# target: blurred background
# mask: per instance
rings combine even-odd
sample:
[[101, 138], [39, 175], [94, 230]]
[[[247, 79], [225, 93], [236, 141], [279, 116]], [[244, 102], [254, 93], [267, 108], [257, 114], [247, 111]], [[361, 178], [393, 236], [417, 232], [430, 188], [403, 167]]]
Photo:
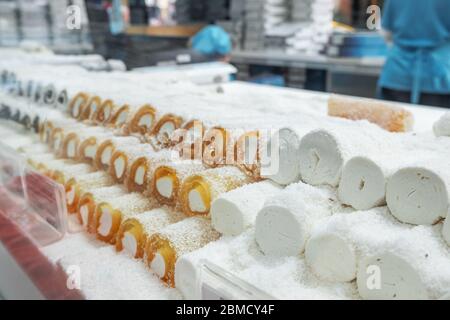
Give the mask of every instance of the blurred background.
[[[378, 29], [368, 28], [367, 22], [372, 13], [367, 10], [372, 5], [383, 7], [383, 0], [111, 0], [0, 0], [0, 47], [38, 44], [50, 49], [56, 53], [71, 54], [99, 53], [107, 59], [120, 59], [130, 69], [159, 65], [182, 64], [218, 60], [230, 62], [237, 68], [236, 79], [251, 82], [370, 97], [375, 97], [376, 84], [384, 62], [387, 47]], [[193, 37], [207, 26], [215, 26], [206, 36]], [[231, 46], [223, 42], [223, 35], [216, 30], [225, 31], [231, 41]], [[214, 43], [212, 48], [206, 38]]]

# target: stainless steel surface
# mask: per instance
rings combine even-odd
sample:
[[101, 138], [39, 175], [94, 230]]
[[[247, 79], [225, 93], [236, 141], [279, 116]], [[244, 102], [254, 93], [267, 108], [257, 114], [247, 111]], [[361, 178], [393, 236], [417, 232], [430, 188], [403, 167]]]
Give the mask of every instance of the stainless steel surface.
[[323, 55], [312, 56], [310, 55], [291, 55], [281, 51], [266, 50], [262, 51], [235, 51], [232, 53], [231, 62], [236, 63], [262, 65], [285, 67], [305, 68], [314, 69], [326, 70], [331, 72], [357, 74], [377, 76], [380, 74], [385, 61], [385, 58], [334, 58]]

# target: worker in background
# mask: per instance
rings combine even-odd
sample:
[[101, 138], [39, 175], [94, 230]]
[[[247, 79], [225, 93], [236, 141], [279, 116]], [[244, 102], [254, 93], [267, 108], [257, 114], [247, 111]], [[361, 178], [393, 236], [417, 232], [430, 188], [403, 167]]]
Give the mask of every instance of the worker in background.
[[450, 0], [386, 0], [384, 6], [382, 14], [382, 26], [388, 39], [392, 44], [390, 51], [379, 82], [379, 94], [383, 99], [396, 101], [450, 108]]
[[212, 24], [205, 27], [192, 37], [190, 41], [190, 45], [194, 51], [211, 59], [226, 61], [228, 61], [232, 48], [232, 44], [230, 35], [222, 28], [218, 26]]
[[105, 2], [105, 7], [108, 13], [109, 18], [110, 30], [113, 35], [119, 35], [124, 33], [126, 26], [129, 21], [129, 10], [127, 5], [127, 1], [123, 0], [110, 0]]

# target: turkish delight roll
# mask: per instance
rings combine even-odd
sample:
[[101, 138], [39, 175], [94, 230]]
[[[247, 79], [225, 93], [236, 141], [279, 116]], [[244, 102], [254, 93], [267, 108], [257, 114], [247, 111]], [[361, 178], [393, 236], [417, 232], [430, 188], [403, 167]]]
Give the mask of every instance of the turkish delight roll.
[[41, 141], [41, 142], [50, 144], [51, 146], [52, 133], [55, 128], [58, 128], [66, 126], [71, 126], [75, 124], [79, 124], [74, 119], [70, 119], [62, 118], [62, 115], [61, 118], [46, 119], [46, 120], [42, 122], [39, 132], [39, 137]]
[[237, 188], [253, 181], [237, 167], [229, 166], [225, 166], [206, 170], [188, 177], [183, 182], [180, 193], [180, 203], [182, 210], [186, 215], [191, 216], [201, 215], [202, 216], [209, 216], [211, 204], [218, 196], [224, 193]]
[[93, 121], [96, 117], [99, 109], [102, 104], [102, 102], [101, 97], [94, 95], [92, 96], [91, 96], [88, 102], [84, 108], [83, 109], [78, 118], [80, 121], [89, 120]]
[[185, 217], [182, 213], [173, 211], [173, 210], [166, 208], [158, 208], [143, 213], [123, 221], [117, 234], [116, 249], [118, 251], [124, 250], [134, 258], [143, 258], [144, 254], [145, 245], [149, 237], [166, 227], [172, 224], [180, 221]]
[[353, 122], [355, 123], [338, 124], [331, 126], [326, 126], [326, 129], [314, 130], [304, 136], [301, 140], [299, 148], [300, 156], [299, 160], [301, 177], [304, 182], [313, 185], [329, 185], [335, 187], [339, 184], [343, 167], [348, 160], [354, 156], [361, 156], [383, 150], [383, 143], [390, 139], [391, 134], [371, 124], [362, 122], [361, 123]]
[[121, 224], [124, 220], [135, 216], [142, 213], [156, 208], [155, 202], [139, 193], [131, 193], [108, 200], [97, 205], [95, 215], [95, 221], [97, 238], [107, 243], [115, 244], [117, 233]]
[[178, 258], [185, 254], [201, 248], [207, 244], [218, 239], [221, 235], [213, 229], [209, 220], [202, 217], [191, 217], [169, 226], [157, 233], [151, 236], [147, 242], [145, 253], [145, 260], [152, 270], [166, 283], [170, 286], [174, 287], [175, 265]]
[[357, 267], [360, 260], [365, 256], [383, 247], [400, 233], [410, 228], [408, 225], [400, 223], [393, 218], [386, 207], [372, 209], [368, 211], [360, 211], [349, 213], [336, 214], [314, 227], [305, 249], [305, 256], [306, 262], [314, 274], [323, 280], [333, 282], [348, 282], [353, 281], [356, 277]]
[[100, 171], [94, 172], [82, 175], [77, 175], [67, 180], [65, 185], [67, 208], [70, 213], [76, 213], [81, 195], [87, 190], [94, 188], [105, 187], [114, 185], [114, 181], [107, 173]]
[[387, 184], [386, 191], [386, 200], [389, 208], [394, 216], [402, 222], [420, 225], [425, 224], [429, 225], [437, 223], [446, 216], [448, 211], [450, 198], [450, 169], [445, 160], [448, 156], [443, 155], [433, 160], [423, 161], [419, 161], [414, 165], [408, 165], [395, 172], [390, 178]]
[[154, 152], [153, 147], [149, 144], [137, 144], [133, 145], [126, 145], [118, 146], [115, 151], [112, 155], [110, 164], [109, 171], [108, 171], [117, 183], [121, 183], [125, 182], [130, 167], [134, 160], [138, 159], [138, 158], [147, 156], [151, 157]]
[[97, 205], [110, 199], [117, 197], [122, 196], [127, 194], [127, 190], [121, 185], [112, 185], [112, 186], [96, 188], [87, 189], [81, 196], [78, 205], [77, 211], [77, 215], [79, 223], [85, 227], [88, 232], [95, 233], [96, 228], [94, 216]]
[[153, 193], [158, 201], [163, 204], [174, 207], [179, 203], [179, 196], [182, 182], [188, 177], [206, 170], [206, 168], [201, 161], [189, 160], [178, 160], [180, 161], [169, 162], [159, 166], [154, 170], [153, 183]]
[[88, 127], [82, 123], [74, 122], [76, 123], [66, 124], [61, 126], [59, 125], [51, 129], [51, 133], [49, 141], [49, 145], [52, 150], [58, 155], [63, 156], [63, 148], [64, 140], [67, 135], [76, 131], [80, 131]]
[[171, 144], [173, 135], [175, 131], [181, 127], [183, 123], [183, 119], [175, 114], [164, 114], [158, 121], [155, 125], [151, 134], [151, 141], [156, 148], [161, 148], [169, 146]]
[[387, 131], [396, 132], [404, 132], [412, 130], [414, 123], [414, 118], [412, 113], [398, 106], [384, 102], [373, 100], [358, 98], [353, 98], [334, 95], [330, 97], [328, 105], [328, 115], [353, 120], [367, 120], [372, 123], [376, 124]]
[[376, 251], [373, 251], [359, 262], [357, 273], [357, 284], [359, 293], [363, 299], [400, 300], [438, 299], [447, 293], [450, 286], [450, 257], [448, 248], [443, 242], [437, 227], [425, 226], [419, 226], [400, 234], [388, 244]]
[[81, 134], [79, 137], [79, 146], [77, 149], [77, 155], [76, 160], [88, 163], [93, 163], [95, 159], [98, 149], [101, 143], [113, 136], [112, 132], [106, 131], [105, 132], [91, 133]]
[[104, 140], [99, 146], [96, 153], [95, 158], [94, 165], [97, 169], [102, 170], [109, 170], [111, 160], [112, 156], [116, 149], [122, 146], [127, 146], [136, 145], [140, 143], [139, 139], [135, 137], [111, 137], [111, 138]]
[[155, 108], [148, 104], [135, 109], [132, 113], [129, 121], [127, 125], [127, 129], [128, 133], [133, 134], [144, 136], [151, 133], [153, 129], [156, 124], [157, 118], [157, 112]]
[[95, 115], [94, 123], [105, 125], [110, 122], [111, 119], [115, 112], [118, 107], [115, 104], [113, 100], [109, 99], [105, 99], [99, 107]]
[[125, 104], [118, 107], [116, 107], [113, 114], [108, 122], [108, 125], [112, 127], [120, 129], [126, 124], [128, 119], [131, 112], [131, 108], [129, 104]]
[[309, 127], [294, 126], [292, 127], [285, 127], [275, 131], [269, 138], [268, 143], [263, 146], [261, 158], [261, 176], [282, 185], [286, 185], [300, 181], [300, 150], [299, 152], [301, 138], [308, 132]]
[[69, 114], [74, 118], [77, 119], [82, 115], [89, 102], [90, 97], [89, 93], [81, 92], [77, 94], [70, 100], [68, 107]]
[[437, 120], [433, 126], [433, 129], [434, 133], [437, 137], [444, 136], [450, 137], [450, 112], [446, 112], [438, 121]]
[[338, 189], [339, 199], [345, 204], [349, 205], [358, 210], [368, 210], [372, 208], [386, 204], [386, 185], [388, 180], [397, 169], [402, 166], [400, 164], [403, 158], [400, 159], [395, 153], [390, 155], [357, 156], [350, 159], [343, 167], [341, 179]]
[[85, 126], [87, 127], [81, 127], [76, 130], [72, 130], [66, 134], [65, 134], [61, 153], [62, 157], [66, 158], [75, 159], [78, 157], [79, 152], [79, 148], [82, 141], [93, 136], [97, 136], [103, 135], [108, 133], [105, 128], [99, 127], [91, 127]]
[[211, 218], [213, 226], [217, 231], [224, 235], [237, 236], [254, 225], [258, 213], [263, 207], [265, 200], [282, 190], [280, 186], [270, 181], [262, 181], [243, 186], [220, 195], [217, 199], [213, 201], [211, 208]]
[[320, 189], [300, 182], [296, 184], [292, 184], [270, 198], [265, 202], [263, 208], [258, 212], [255, 223], [255, 237], [261, 251], [267, 255], [276, 256], [296, 256], [302, 254], [305, 248], [306, 243], [310, 236], [313, 226], [323, 219], [330, 216], [334, 209], [336, 202], [335, 195], [330, 191], [326, 189]]
[[154, 151], [153, 147], [149, 144], [145, 144], [145, 148], [142, 152], [138, 152], [128, 159], [130, 164], [126, 174], [125, 183], [129, 191], [136, 192], [145, 192], [152, 196], [153, 190], [153, 184], [154, 172], [157, 166], [171, 161], [172, 157], [177, 155], [166, 149], [159, 151]]

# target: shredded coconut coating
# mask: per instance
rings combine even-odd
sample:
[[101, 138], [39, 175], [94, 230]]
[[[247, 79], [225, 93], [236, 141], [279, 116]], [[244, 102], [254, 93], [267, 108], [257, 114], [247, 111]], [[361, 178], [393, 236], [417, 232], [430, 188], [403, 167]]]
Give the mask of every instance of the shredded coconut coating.
[[134, 159], [137, 157], [149, 154], [151, 155], [154, 151], [153, 147], [149, 144], [135, 144], [131, 145], [123, 144], [124, 145], [117, 146], [115, 151], [118, 152], [122, 152], [126, 155], [128, 159]]
[[175, 153], [168, 149], [162, 149], [164, 150], [157, 151], [150, 156], [146, 160], [147, 169], [146, 176], [147, 185], [146, 187], [145, 194], [152, 198], [153, 195], [154, 177], [154, 173], [157, 167], [164, 164], [168, 163], [176, 156]]
[[120, 211], [123, 219], [134, 216], [153, 209], [157, 207], [156, 201], [147, 197], [139, 193], [128, 193], [128, 194], [118, 197], [109, 200], [107, 203], [113, 208]]
[[147, 237], [148, 237], [160, 231], [164, 228], [170, 225], [178, 222], [184, 219], [185, 217], [182, 213], [172, 210], [166, 207], [162, 207], [145, 212], [134, 217], [131, 219], [135, 219], [142, 227]]
[[30, 145], [24, 146], [19, 148], [18, 151], [26, 155], [26, 156], [31, 155], [46, 153], [49, 153], [50, 151], [48, 145], [40, 143], [35, 143]]
[[344, 213], [336, 214], [316, 225], [313, 231], [313, 235], [326, 234], [334, 234], [338, 235], [343, 239], [354, 249], [357, 256], [362, 257], [379, 251], [388, 244], [396, 239], [400, 233], [403, 233], [412, 227], [409, 225], [400, 223], [392, 216], [386, 206], [365, 211], [358, 211], [351, 213]]
[[34, 166], [36, 166], [40, 164], [44, 164], [50, 161], [57, 160], [57, 159], [53, 153], [45, 153], [41, 154], [35, 154], [37, 155], [29, 154], [27, 157], [27, 161]]
[[192, 218], [187, 218], [177, 223], [171, 225], [165, 228], [155, 235], [167, 240], [175, 251], [177, 256], [178, 257], [182, 255], [193, 251], [199, 249], [209, 243], [216, 240], [220, 237], [220, 234], [213, 229], [209, 220], [202, 217], [190, 217]]
[[21, 134], [15, 134], [11, 135], [8, 135], [4, 136], [3, 134], [1, 142], [11, 148], [15, 150], [17, 150], [21, 148], [22, 147], [26, 147], [34, 144], [38, 142], [35, 136], [29, 136], [27, 135], [25, 136]]
[[223, 167], [215, 168], [206, 170], [197, 174], [196, 175], [202, 178], [207, 182], [210, 187], [211, 199], [212, 201], [216, 199], [219, 195], [244, 185], [252, 182], [252, 179], [236, 167], [232, 166], [225, 166]]
[[102, 202], [108, 201], [117, 197], [120, 197], [126, 195], [127, 193], [126, 189], [121, 185], [114, 185], [112, 186], [96, 188], [89, 189], [88, 192], [92, 197], [94, 201], [98, 204]]
[[93, 188], [97, 188], [111, 186], [114, 184], [114, 180], [106, 173], [102, 171], [98, 171], [87, 174], [74, 176], [74, 180], [75, 179], [78, 186], [83, 190], [89, 190]]
[[440, 234], [441, 225], [435, 226], [416, 226], [405, 232], [400, 234], [394, 241], [390, 242], [387, 246], [380, 248], [380, 252], [390, 252], [403, 258], [408, 263], [420, 274], [422, 281], [427, 287], [428, 294], [431, 299], [438, 299], [442, 296], [447, 293], [450, 286], [450, 255], [447, 247]]
[[414, 118], [412, 113], [398, 106], [384, 102], [375, 101], [359, 98], [359, 99], [337, 96], [331, 96], [329, 100], [328, 115], [336, 117], [340, 117], [352, 120], [367, 120], [370, 122], [378, 125], [385, 130], [393, 132], [404, 132], [412, 130], [414, 123]]
[[68, 165], [60, 169], [64, 175], [66, 179], [76, 178], [80, 177], [93, 173], [94, 170], [92, 166], [86, 164], [78, 163], [80, 164]]
[[104, 141], [107, 142], [111, 143], [113, 147], [117, 149], [118, 148], [122, 146], [126, 146], [139, 144], [140, 142], [140, 140], [138, 138], [130, 136], [122, 136], [124, 137], [119, 136], [111, 137], [111, 138]]
[[62, 170], [70, 166], [78, 165], [77, 164], [77, 162], [73, 160], [69, 159], [57, 159], [55, 160], [47, 161], [46, 166], [49, 170]]
[[[179, 196], [181, 191], [181, 187], [183, 183], [186, 178], [204, 171], [208, 169], [200, 161], [190, 160], [181, 160], [173, 162], [169, 162], [157, 165], [152, 172], [155, 172], [157, 168], [163, 167], [171, 169], [174, 171], [178, 180], [178, 190], [174, 190], [175, 194], [172, 202], [173, 205], [177, 205], [177, 209], [181, 209], [180, 207], [181, 205], [178, 200], [179, 200]], [[152, 191], [156, 193], [156, 190]], [[152, 182], [152, 187], [154, 184]]]

